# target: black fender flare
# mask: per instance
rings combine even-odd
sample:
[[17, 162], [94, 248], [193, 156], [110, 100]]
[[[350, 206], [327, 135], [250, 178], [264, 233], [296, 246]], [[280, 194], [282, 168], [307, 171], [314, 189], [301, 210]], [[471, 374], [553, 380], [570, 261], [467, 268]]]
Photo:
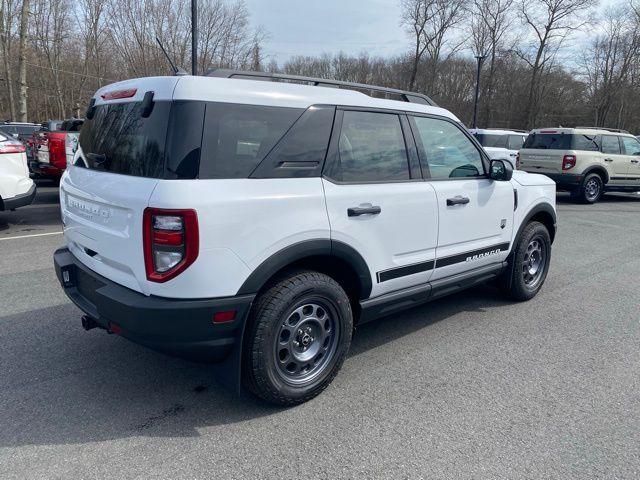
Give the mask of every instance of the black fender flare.
[[605, 167], [600, 165], [594, 165], [589, 167], [582, 173], [583, 182], [586, 177], [586, 176], [592, 173], [597, 173], [603, 177], [603, 181], [605, 185], [606, 184], [608, 183], [610, 179], [609, 175]]
[[520, 225], [515, 236], [513, 238], [512, 245], [515, 245], [520, 237], [524, 229], [531, 219], [536, 215], [540, 213], [546, 213], [550, 215], [553, 220], [553, 229], [549, 232], [550, 234], [552, 243], [554, 241], [557, 229], [557, 215], [555, 210], [551, 204], [546, 202], [538, 204], [531, 209], [526, 215]]
[[238, 291], [237, 295], [254, 294], [258, 292], [274, 274], [291, 264], [297, 261], [316, 256], [333, 256], [342, 260], [349, 264], [357, 274], [360, 284], [360, 290], [362, 299], [368, 298], [372, 289], [372, 279], [370, 271], [366, 262], [359, 252], [349, 245], [339, 241], [328, 239], [313, 239], [299, 242], [284, 248], [271, 256], [260, 264], [248, 277]]
[[551, 239], [551, 243], [553, 243], [557, 228], [557, 215], [553, 207], [550, 203], [544, 202], [533, 207], [526, 215], [520, 225], [511, 243], [512, 247], [510, 252], [506, 260], [508, 266], [505, 270], [502, 277], [503, 286], [510, 289], [513, 276], [514, 263], [513, 260], [515, 253], [515, 246], [519, 240], [525, 227], [534, 216], [540, 213], [545, 213], [550, 215], [553, 221], [553, 227], [550, 232]]

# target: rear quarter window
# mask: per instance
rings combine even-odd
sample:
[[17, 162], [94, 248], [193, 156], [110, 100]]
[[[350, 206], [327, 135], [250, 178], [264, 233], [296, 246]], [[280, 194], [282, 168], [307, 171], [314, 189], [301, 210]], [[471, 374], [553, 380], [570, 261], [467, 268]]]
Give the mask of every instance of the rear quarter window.
[[209, 103], [206, 107], [200, 163], [200, 178], [210, 179], [223, 178], [247, 178], [302, 114], [304, 110], [295, 108], [217, 103]]
[[474, 134], [475, 136], [483, 147], [496, 148], [508, 148], [508, 135], [498, 134]]

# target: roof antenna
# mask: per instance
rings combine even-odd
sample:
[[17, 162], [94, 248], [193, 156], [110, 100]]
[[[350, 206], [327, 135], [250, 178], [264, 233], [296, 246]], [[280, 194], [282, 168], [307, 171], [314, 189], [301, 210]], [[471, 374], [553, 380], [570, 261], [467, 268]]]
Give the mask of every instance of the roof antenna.
[[156, 35], [156, 41], [160, 47], [163, 53], [170, 65], [174, 75], [179, 76], [187, 75], [187, 73], [183, 68], [177, 67], [175, 65], [166, 51], [161, 42], [159, 38]]

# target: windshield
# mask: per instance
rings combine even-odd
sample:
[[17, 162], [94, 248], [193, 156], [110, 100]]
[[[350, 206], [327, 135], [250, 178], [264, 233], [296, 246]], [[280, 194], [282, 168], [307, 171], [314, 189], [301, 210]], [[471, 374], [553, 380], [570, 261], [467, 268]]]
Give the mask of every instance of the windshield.
[[508, 142], [508, 135], [496, 134], [482, 134], [476, 133], [475, 136], [483, 147], [498, 148], [507, 148]]

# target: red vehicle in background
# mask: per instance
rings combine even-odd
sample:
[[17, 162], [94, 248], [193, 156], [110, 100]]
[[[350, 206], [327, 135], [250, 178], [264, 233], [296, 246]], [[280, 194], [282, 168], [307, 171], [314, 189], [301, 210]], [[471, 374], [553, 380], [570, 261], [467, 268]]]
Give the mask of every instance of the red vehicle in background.
[[84, 120], [73, 118], [63, 121], [50, 121], [44, 123], [41, 130], [34, 132], [29, 147], [31, 151], [31, 160], [29, 166], [32, 173], [41, 178], [47, 178], [58, 181], [66, 168], [68, 158], [70, 160], [75, 152], [79, 131]]

